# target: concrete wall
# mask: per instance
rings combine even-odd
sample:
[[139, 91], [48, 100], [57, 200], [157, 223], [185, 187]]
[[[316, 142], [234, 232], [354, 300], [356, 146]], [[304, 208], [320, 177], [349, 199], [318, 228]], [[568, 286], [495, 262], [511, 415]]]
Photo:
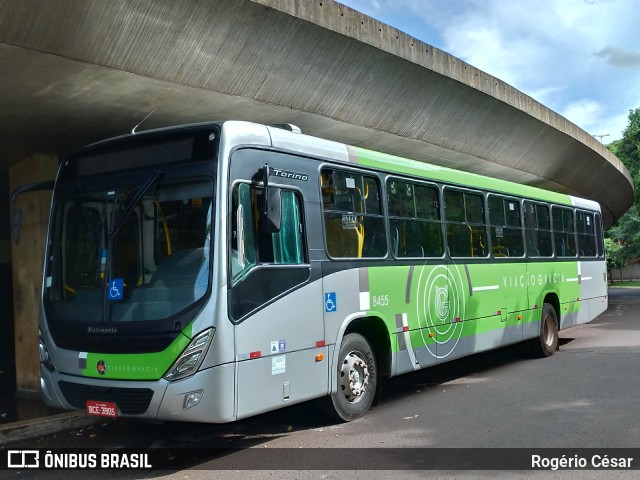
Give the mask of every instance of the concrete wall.
[[621, 281], [630, 281], [628, 280], [640, 281], [640, 263], [635, 263], [637, 264], [632, 264], [622, 269], [616, 269], [611, 272], [611, 276], [610, 280], [613, 280], [614, 282]]
[[[40, 391], [38, 336], [38, 322], [41, 293], [41, 285], [45, 239], [51, 199], [51, 191], [26, 193], [19, 197], [16, 206], [22, 209], [22, 223], [20, 243], [11, 242], [11, 256], [13, 268], [13, 286], [15, 355], [17, 389], [24, 391]], [[58, 156], [32, 154], [24, 158], [9, 168], [9, 179], [10, 191], [24, 184], [54, 179], [58, 165]]]

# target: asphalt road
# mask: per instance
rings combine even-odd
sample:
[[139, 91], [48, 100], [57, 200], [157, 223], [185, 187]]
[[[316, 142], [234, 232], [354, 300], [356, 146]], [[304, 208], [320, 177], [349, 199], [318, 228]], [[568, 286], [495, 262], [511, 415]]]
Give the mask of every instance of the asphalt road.
[[[24, 448], [92, 447], [106, 452], [126, 448], [143, 449], [159, 447], [180, 453], [193, 448], [191, 456], [168, 453], [173, 470], [146, 472], [91, 472], [91, 478], [164, 478], [187, 479], [210, 478], [240, 479], [275, 478], [369, 478], [638, 478], [637, 471], [508, 472], [403, 470], [402, 452], [407, 452], [407, 462], [415, 462], [414, 452], [428, 452], [435, 448], [591, 448], [598, 452], [608, 448], [640, 448], [640, 289], [610, 289], [609, 310], [591, 323], [561, 332], [560, 351], [548, 359], [529, 359], [520, 345], [478, 355], [389, 380], [384, 384], [381, 402], [363, 419], [347, 424], [329, 424], [320, 416], [316, 405], [312, 402], [226, 425], [160, 424], [120, 421], [27, 442], [16, 446]], [[246, 465], [256, 466], [273, 459], [285, 465], [323, 464], [318, 470], [241, 470]], [[11, 473], [20, 478], [84, 478], [87, 472], [31, 472]], [[386, 463], [381, 460], [386, 451], [394, 453], [394, 459]], [[364, 471], [369, 463], [385, 470]], [[239, 448], [225, 453], [209, 448]], [[462, 464], [468, 451], [460, 450]], [[239, 470], [218, 470], [236, 466]]]

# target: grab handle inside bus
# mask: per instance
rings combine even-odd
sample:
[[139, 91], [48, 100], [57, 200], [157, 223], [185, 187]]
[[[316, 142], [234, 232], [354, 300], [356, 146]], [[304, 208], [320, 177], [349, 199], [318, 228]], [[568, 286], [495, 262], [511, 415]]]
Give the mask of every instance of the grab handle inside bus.
[[18, 242], [19, 244], [22, 218], [22, 209], [15, 207], [17, 198], [20, 194], [34, 191], [53, 190], [55, 181], [51, 180], [48, 181], [38, 182], [24, 185], [15, 189], [11, 196], [11, 207], [13, 212], [12, 217], [12, 236], [17, 245]]
[[241, 272], [245, 267], [245, 258], [244, 220], [243, 218], [244, 212], [243, 206], [240, 204], [237, 208], [237, 259]]

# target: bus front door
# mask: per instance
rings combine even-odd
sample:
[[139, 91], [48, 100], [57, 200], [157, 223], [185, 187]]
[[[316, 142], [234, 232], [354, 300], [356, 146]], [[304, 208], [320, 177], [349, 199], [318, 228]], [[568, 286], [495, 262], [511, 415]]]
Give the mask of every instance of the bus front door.
[[[264, 208], [265, 183], [237, 182], [231, 192], [231, 246], [230, 259], [232, 274], [232, 285], [229, 296], [230, 311], [235, 321], [235, 341], [237, 364], [236, 391], [237, 419], [317, 397], [327, 393], [328, 385], [328, 362], [319, 356], [327, 353], [324, 340], [322, 281], [313, 274], [309, 254], [307, 234], [309, 226], [306, 219], [305, 200], [309, 193], [299, 179], [274, 176], [274, 170], [294, 171], [300, 168], [294, 156], [245, 150], [234, 155], [246, 157], [235, 164], [236, 156], [232, 160], [232, 167], [238, 164], [253, 171], [268, 168], [269, 209], [275, 211], [280, 210], [265, 227], [265, 217], [260, 213]], [[238, 178], [252, 178], [249, 174], [238, 171]], [[268, 167], [264, 163], [268, 156]]]

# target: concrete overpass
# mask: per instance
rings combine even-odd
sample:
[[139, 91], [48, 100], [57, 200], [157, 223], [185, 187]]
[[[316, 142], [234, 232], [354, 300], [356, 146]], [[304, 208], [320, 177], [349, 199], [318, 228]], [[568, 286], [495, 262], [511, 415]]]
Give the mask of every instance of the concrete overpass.
[[[296, 123], [306, 133], [387, 152], [594, 199], [602, 203], [607, 226], [624, 213], [633, 200], [632, 180], [621, 162], [589, 134], [511, 86], [442, 51], [331, 0], [137, 0], [133, 1], [71, 0], [0, 0], [0, 181], [5, 199], [0, 205], [1, 218], [8, 217], [7, 179], [10, 175], [12, 186], [53, 176], [57, 154], [97, 140], [128, 132], [151, 111], [157, 109], [142, 128], [221, 119], [244, 119], [267, 123]], [[16, 350], [19, 357], [23, 348], [18, 341], [32, 342], [34, 313], [28, 310], [38, 297], [32, 279], [38, 278], [40, 241], [46, 222], [46, 198], [40, 197], [29, 202], [33, 242], [13, 251], [16, 316]], [[0, 263], [8, 263], [8, 221], [0, 229]], [[22, 380], [18, 372], [18, 384], [30, 388], [36, 380], [30, 373]], [[31, 361], [26, 354], [18, 363]]]
[[596, 139], [523, 93], [450, 55], [331, 0], [222, 0], [205, 2], [193, 0], [139, 0], [134, 2], [89, 0], [58, 0], [54, 2], [0, 0], [0, 96], [3, 106], [0, 121], [0, 165], [4, 168], [31, 151], [56, 153], [127, 131], [156, 107], [145, 128], [225, 118], [248, 119], [266, 123], [287, 122], [299, 124], [305, 133], [596, 199], [603, 205], [607, 225], [622, 214], [632, 202], [633, 191], [627, 170]]

